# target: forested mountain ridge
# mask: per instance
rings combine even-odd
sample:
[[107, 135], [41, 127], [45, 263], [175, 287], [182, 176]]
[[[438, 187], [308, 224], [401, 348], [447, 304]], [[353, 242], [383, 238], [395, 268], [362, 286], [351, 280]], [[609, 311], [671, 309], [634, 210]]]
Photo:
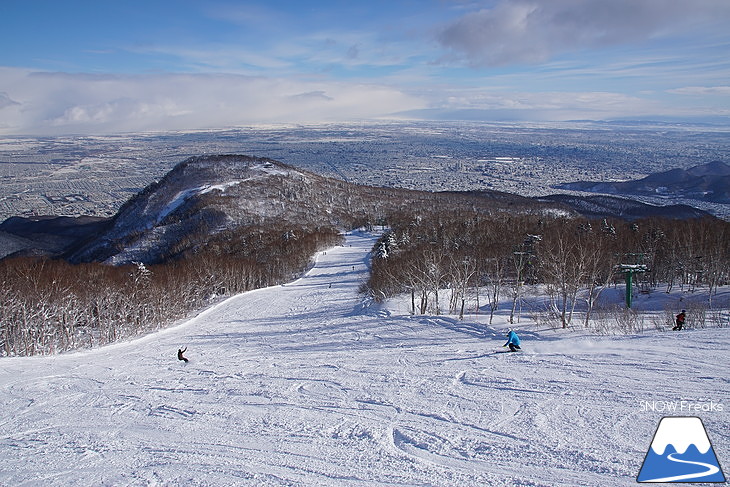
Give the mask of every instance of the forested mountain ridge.
[[116, 265], [133, 262], [157, 263], [194, 251], [220, 236], [237, 229], [276, 226], [283, 234], [295, 227], [344, 229], [385, 220], [390, 214], [404, 212], [433, 211], [443, 207], [486, 214], [502, 210], [518, 213], [560, 212], [566, 216], [573, 213], [562, 205], [503, 193], [489, 198], [462, 193], [438, 193], [357, 185], [307, 172], [270, 159], [236, 155], [192, 157], [179, 164], [161, 180], [149, 186], [121, 207], [106, 231], [68, 253], [67, 258], [73, 262], [99, 261]]
[[557, 194], [539, 198], [542, 200], [565, 204], [583, 216], [590, 219], [613, 218], [619, 218], [623, 220], [634, 220], [644, 218], [658, 217], [678, 220], [702, 218], [710, 215], [706, 212], [685, 204], [675, 204], [660, 206], [648, 204], [624, 197], [604, 195], [579, 196], [566, 194]]
[[675, 201], [690, 199], [706, 201], [717, 203], [730, 203], [730, 165], [721, 161], [714, 161], [709, 163], [696, 166], [686, 169], [678, 168], [651, 174], [638, 180], [605, 182], [601, 181], [579, 181], [558, 185], [557, 188], [608, 194], [641, 195], [670, 197]]

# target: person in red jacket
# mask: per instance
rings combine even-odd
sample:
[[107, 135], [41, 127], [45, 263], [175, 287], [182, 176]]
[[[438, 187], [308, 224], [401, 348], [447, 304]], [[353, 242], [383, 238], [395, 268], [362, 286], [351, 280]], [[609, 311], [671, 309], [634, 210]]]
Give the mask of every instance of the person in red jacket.
[[672, 329], [672, 330], [677, 331], [682, 330], [683, 327], [685, 322], [686, 316], [686, 311], [683, 309], [680, 314], [677, 315], [675, 319], [675, 325]]

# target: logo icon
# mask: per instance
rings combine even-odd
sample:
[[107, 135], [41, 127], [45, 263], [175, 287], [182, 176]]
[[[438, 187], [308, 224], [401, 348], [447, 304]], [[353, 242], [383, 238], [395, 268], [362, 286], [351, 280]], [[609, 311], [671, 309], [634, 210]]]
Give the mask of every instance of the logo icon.
[[704, 425], [699, 417], [664, 417], [660, 421], [637, 478], [637, 482], [644, 483], [678, 482], [687, 483], [697, 482], [708, 483], [722, 483], [726, 480], [711, 444]]

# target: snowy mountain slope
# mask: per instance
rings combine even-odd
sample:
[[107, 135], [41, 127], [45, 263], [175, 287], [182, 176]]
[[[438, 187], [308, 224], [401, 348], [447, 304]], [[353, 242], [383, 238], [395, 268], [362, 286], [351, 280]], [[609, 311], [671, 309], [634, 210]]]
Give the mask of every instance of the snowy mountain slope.
[[[238, 295], [173, 328], [136, 340], [81, 353], [37, 358], [0, 359], [0, 481], [1, 485], [314, 486], [430, 485], [439, 486], [633, 486], [662, 412], [645, 410], [641, 401], [720, 402], [725, 410], [700, 413], [722, 466], [730, 463], [730, 380], [727, 374], [730, 345], [728, 328], [613, 338], [537, 330], [529, 323], [522, 324], [523, 353], [501, 353], [506, 323], [487, 327], [480, 316], [459, 321], [446, 317], [408, 316], [399, 302], [368, 306], [356, 292], [367, 275], [367, 254], [375, 239], [370, 234], [352, 233], [344, 246], [321, 253], [314, 268], [294, 283]], [[177, 362], [175, 352], [185, 345], [190, 363]]]
[[[279, 189], [275, 182], [276, 177], [284, 179], [294, 177], [300, 180], [304, 178], [304, 174], [266, 159], [243, 156], [208, 156], [191, 158], [179, 164], [158, 182], [150, 185], [120, 208], [108, 230], [70, 253], [69, 258], [73, 261], [105, 260], [109, 263], [116, 264], [134, 261], [154, 262], [169, 257], [170, 248], [183, 239], [196, 234], [213, 234], [228, 227], [252, 222], [266, 214], [260, 207], [261, 194], [240, 194], [236, 189], [240, 184], [253, 185], [263, 180], [265, 185], [275, 186], [272, 191]], [[283, 211], [268, 210], [269, 216], [280, 217]]]

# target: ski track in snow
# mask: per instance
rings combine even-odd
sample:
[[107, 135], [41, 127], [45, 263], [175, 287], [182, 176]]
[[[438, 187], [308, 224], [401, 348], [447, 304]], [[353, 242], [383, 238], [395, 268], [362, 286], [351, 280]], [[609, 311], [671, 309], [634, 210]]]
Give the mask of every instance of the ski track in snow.
[[[348, 235], [346, 244], [319, 254], [316, 265], [302, 278], [290, 284], [258, 290], [230, 298], [185, 323], [139, 339], [94, 350], [50, 357], [0, 359], [0, 485], [298, 486], [432, 485], [437, 486], [566, 486], [633, 485], [662, 413], [642, 411], [639, 400], [715, 400], [726, 409], [703, 416], [721, 463], [730, 450], [730, 396], [727, 367], [730, 362], [730, 329], [648, 334], [640, 337], [593, 337], [524, 328], [522, 354], [495, 354], [504, 342], [505, 321], [488, 328], [484, 317], [468, 316], [462, 323], [451, 317], [408, 316], [400, 302], [369, 306], [356, 291], [367, 276], [367, 254], [376, 236], [356, 232]], [[176, 349], [187, 346], [188, 364], [176, 360]]]

